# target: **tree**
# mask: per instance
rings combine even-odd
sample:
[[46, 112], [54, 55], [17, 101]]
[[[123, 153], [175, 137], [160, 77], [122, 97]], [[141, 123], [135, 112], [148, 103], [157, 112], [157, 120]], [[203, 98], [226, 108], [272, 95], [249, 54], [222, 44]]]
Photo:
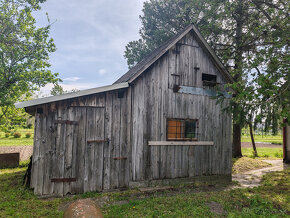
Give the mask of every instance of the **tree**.
[[54, 85], [54, 86], [50, 92], [51, 95], [55, 96], [65, 94], [65, 92], [62, 86], [57, 83], [55, 84]]
[[14, 126], [20, 126], [24, 127], [28, 125], [26, 125], [27, 120], [29, 120], [30, 116], [31, 115], [27, 114], [23, 108], [17, 109], [14, 107], [7, 107], [5, 112], [5, 116], [4, 116], [2, 108], [0, 108], [0, 117], [2, 116], [6, 118], [4, 119], [0, 119], [0, 130], [3, 131], [7, 132], [12, 129], [13, 129]]
[[61, 95], [74, 92], [78, 92], [80, 90], [76, 89], [77, 88], [71, 90], [65, 91], [62, 86], [57, 83], [55, 83], [54, 86], [51, 91], [50, 94], [54, 96]]
[[[233, 131], [233, 156], [237, 157], [242, 155], [241, 150], [241, 130], [243, 126], [253, 122], [254, 117], [260, 117], [260, 122], [265, 119], [267, 113], [273, 125], [278, 117], [277, 108], [281, 108], [278, 100], [279, 96], [279, 90], [289, 74], [288, 35], [289, 17], [288, 15], [289, 7], [286, 1], [282, 0], [272, 1], [264, 1], [252, 0], [248, 1], [238, 0], [231, 1], [221, 0], [212, 1], [208, 0], [176, 0], [162, 1], [152, 0], [144, 3], [143, 12], [143, 16], [140, 16], [142, 22], [142, 26], [140, 31], [141, 39], [137, 41], [130, 42], [126, 47], [125, 55], [130, 68], [152, 50], [188, 24], [194, 22], [226, 66], [227, 66], [235, 81], [231, 86], [236, 92], [236, 97], [232, 100], [231, 109], [234, 118]], [[275, 114], [271, 117], [269, 114]]]
[[49, 33], [51, 26], [51, 24], [45, 27], [37, 28], [35, 19], [32, 15], [33, 12], [41, 9], [39, 5], [46, 0], [1, 0], [0, 3], [0, 91], [0, 106], [2, 113], [0, 119], [4, 117], [9, 108], [24, 95], [27, 97], [34, 91], [51, 82], [57, 82], [57, 74], [53, 74], [48, 68], [50, 67], [49, 60], [49, 54], [55, 51], [56, 49], [53, 39], [49, 37]]

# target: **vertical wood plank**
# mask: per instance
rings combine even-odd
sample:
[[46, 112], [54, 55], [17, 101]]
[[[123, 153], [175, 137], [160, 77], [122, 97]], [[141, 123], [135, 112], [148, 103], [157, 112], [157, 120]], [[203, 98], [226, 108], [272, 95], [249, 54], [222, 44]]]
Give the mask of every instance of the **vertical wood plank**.
[[105, 111], [105, 138], [109, 139], [109, 142], [104, 144], [104, 152], [103, 150], [104, 156], [104, 164], [103, 183], [103, 189], [107, 190], [110, 189], [111, 185], [110, 183], [111, 167], [111, 162], [112, 156], [111, 158], [112, 140], [112, 126], [113, 120], [112, 116], [113, 106], [113, 97], [112, 92], [107, 92], [106, 94], [105, 105], [106, 103]]

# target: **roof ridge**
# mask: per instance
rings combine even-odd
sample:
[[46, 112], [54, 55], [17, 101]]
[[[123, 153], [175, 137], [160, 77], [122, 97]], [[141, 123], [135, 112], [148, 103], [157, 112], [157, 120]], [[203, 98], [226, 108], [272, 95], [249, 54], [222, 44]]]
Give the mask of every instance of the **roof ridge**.
[[194, 32], [195, 36], [196, 37], [199, 44], [201, 44], [211, 58], [215, 65], [220, 71], [226, 79], [229, 82], [233, 82], [233, 79], [219, 58], [215, 53], [201, 34], [198, 29], [194, 24], [195, 23], [191, 23], [178, 33], [170, 39], [166, 41], [147, 55], [131, 69], [126, 73], [119, 78], [118, 80], [113, 83], [114, 84], [125, 82], [129, 82], [129, 83], [133, 81], [149, 67], [159, 58], [165, 53], [173, 46], [182, 38], [192, 30]]
[[[143, 64], [147, 62], [148, 62], [155, 57], [158, 53], [157, 51], [161, 50], [162, 53], [162, 48], [165, 49], [162, 47], [168, 47], [165, 45], [169, 45], [174, 41], [181, 35], [185, 32], [190, 29], [193, 29], [193, 24], [189, 24], [182, 30], [161, 44], [161, 45], [154, 49], [149, 53], [140, 61], [132, 68], [124, 74], [116, 81], [112, 84], [120, 83], [126, 81], [128, 81], [127, 78], [136, 74], [137, 73], [138, 73], [139, 68], [142, 68]], [[154, 54], [157, 53], [154, 57], [153, 53]]]

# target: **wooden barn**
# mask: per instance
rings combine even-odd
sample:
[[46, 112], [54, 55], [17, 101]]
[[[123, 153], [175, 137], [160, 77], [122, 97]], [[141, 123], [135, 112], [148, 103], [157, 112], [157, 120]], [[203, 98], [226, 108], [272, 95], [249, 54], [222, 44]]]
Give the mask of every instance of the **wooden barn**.
[[194, 181], [198, 179], [220, 179], [231, 180], [231, 166], [232, 150], [231, 141], [232, 133], [231, 129], [232, 123], [231, 114], [222, 111], [222, 106], [212, 97], [222, 93], [226, 98], [222, 105], [227, 106], [230, 97], [225, 90], [224, 84], [232, 82], [232, 78], [194, 25], [190, 25], [151, 53], [114, 83], [113, 85], [18, 103], [16, 107], [24, 107], [28, 113], [35, 115], [35, 130], [31, 187], [37, 195], [62, 195], [96, 191], [165, 184], [169, 184], [179, 181]]

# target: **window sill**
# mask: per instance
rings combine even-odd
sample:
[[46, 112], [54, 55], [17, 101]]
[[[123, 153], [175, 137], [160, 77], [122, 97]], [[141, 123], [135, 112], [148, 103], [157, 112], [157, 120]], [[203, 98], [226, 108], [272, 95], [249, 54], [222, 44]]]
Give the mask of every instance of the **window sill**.
[[148, 141], [148, 145], [151, 146], [213, 146], [214, 144], [214, 142], [212, 141]]
[[197, 138], [168, 138], [167, 141], [197, 141]]

